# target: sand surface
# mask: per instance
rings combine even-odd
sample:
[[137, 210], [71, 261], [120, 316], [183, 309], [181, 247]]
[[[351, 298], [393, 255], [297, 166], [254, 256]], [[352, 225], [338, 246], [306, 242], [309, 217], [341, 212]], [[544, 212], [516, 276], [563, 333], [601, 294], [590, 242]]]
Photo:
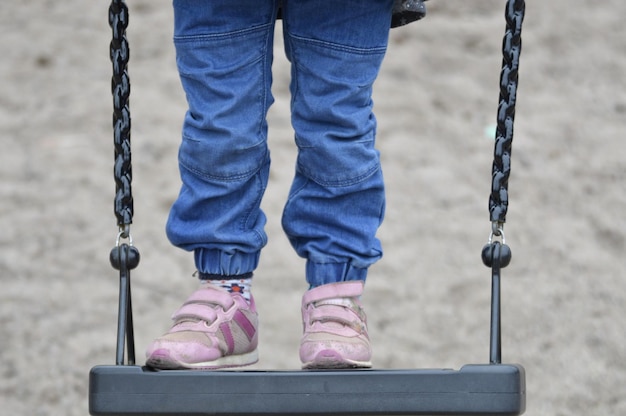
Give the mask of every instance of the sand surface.
[[[506, 234], [514, 259], [503, 272], [503, 359], [527, 368], [528, 416], [626, 415], [626, 214], [626, 34], [623, 21], [625, 1], [531, 0], [527, 2]], [[0, 265], [0, 401], [3, 415], [87, 415], [87, 374], [93, 365], [114, 363], [118, 278], [107, 259], [118, 232], [113, 212], [112, 149], [108, 2], [32, 0], [0, 2]], [[481, 264], [480, 253], [491, 228], [487, 208], [504, 25], [503, 2], [491, 0], [432, 0], [426, 20], [393, 31], [389, 51], [376, 90], [375, 103], [379, 126], [378, 142], [388, 186], [387, 218], [380, 232], [385, 258], [371, 269], [365, 299], [377, 368], [459, 367], [464, 364], [488, 362], [490, 271]], [[133, 275], [137, 349], [141, 362], [145, 346], [169, 326], [169, 315], [195, 287], [191, 255], [171, 247], [163, 232], [167, 212], [179, 188], [176, 155], [185, 103], [174, 65], [170, 1], [131, 0], [130, 26], [135, 214], [132, 234], [143, 259]], [[269, 241], [253, 286], [262, 318], [259, 369], [291, 369], [299, 367], [297, 353], [300, 331], [299, 302], [304, 288], [303, 261], [294, 255], [280, 228], [280, 214], [290, 183], [296, 153], [289, 123], [288, 68], [277, 31], [274, 92], [277, 100], [269, 115], [273, 170], [264, 206], [267, 213]]]

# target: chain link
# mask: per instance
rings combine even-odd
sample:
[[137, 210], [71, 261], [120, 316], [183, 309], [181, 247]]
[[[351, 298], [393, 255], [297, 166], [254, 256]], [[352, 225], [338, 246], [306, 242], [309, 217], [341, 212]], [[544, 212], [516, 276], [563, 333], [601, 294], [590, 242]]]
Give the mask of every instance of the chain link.
[[115, 150], [114, 175], [116, 187], [114, 206], [118, 224], [124, 237], [128, 237], [129, 226], [132, 222], [133, 212], [133, 200], [131, 186], [132, 179], [131, 146], [130, 142], [131, 120], [129, 107], [130, 87], [130, 81], [127, 71], [127, 67], [129, 59], [129, 46], [125, 35], [128, 24], [128, 8], [123, 0], [112, 0], [109, 10], [109, 24], [112, 30], [112, 40], [110, 46], [110, 57], [113, 69], [112, 83], [114, 144]]
[[506, 8], [506, 30], [503, 42], [503, 60], [500, 81], [500, 91], [493, 165], [492, 174], [492, 184], [489, 205], [490, 217], [493, 224], [493, 232], [497, 235], [505, 221], [508, 205], [508, 183], [511, 165], [511, 156], [517, 91], [518, 85], [518, 70], [522, 44], [521, 33], [525, 10], [525, 0], [508, 0]]

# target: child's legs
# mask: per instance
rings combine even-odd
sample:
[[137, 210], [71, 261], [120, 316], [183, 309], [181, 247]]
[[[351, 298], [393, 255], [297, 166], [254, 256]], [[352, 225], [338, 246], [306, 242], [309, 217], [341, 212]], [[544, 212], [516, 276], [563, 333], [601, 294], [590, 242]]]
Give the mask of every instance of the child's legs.
[[283, 215], [283, 227], [298, 254], [307, 259], [307, 281], [313, 286], [344, 280], [364, 280], [369, 266], [381, 257], [382, 251], [376, 232], [383, 218], [385, 201], [383, 181], [378, 152], [374, 147], [376, 123], [372, 110], [372, 88], [386, 50], [393, 0], [295, 0], [282, 2], [286, 51], [292, 65], [292, 120], [299, 152], [295, 178]]
[[179, 162], [182, 184], [180, 193], [171, 210], [167, 226], [168, 237], [175, 245], [195, 252], [196, 266], [203, 273], [233, 275], [250, 272], [257, 266], [260, 248], [267, 242], [264, 231], [265, 217], [260, 208], [260, 202], [267, 183], [269, 167], [269, 154], [266, 142], [267, 130], [266, 113], [273, 100], [270, 89], [273, 33], [277, 5], [275, 0], [174, 0], [175, 23], [174, 36], [178, 69], [189, 107], [183, 126], [183, 138], [179, 153]]

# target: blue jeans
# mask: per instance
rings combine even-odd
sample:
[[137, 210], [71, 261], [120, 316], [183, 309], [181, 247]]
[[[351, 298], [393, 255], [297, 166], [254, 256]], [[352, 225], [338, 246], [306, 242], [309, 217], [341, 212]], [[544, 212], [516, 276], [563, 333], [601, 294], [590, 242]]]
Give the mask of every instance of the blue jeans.
[[261, 250], [268, 240], [263, 228], [267, 220], [259, 206], [269, 177], [270, 158], [268, 149], [266, 114], [274, 99], [271, 93], [274, 27], [279, 7], [282, 17], [285, 51], [291, 65], [292, 122], [298, 154], [293, 184], [283, 212], [282, 225], [296, 252], [307, 260], [306, 279], [313, 286], [345, 280], [365, 280], [368, 267], [383, 255], [376, 233], [384, 216], [385, 198], [379, 154], [375, 147], [376, 120], [372, 112], [372, 86], [378, 74], [387, 45], [393, 0], [174, 0], [175, 23], [174, 36], [178, 69], [189, 107], [184, 120], [179, 159], [182, 188], [171, 210], [167, 225], [167, 236], [175, 246], [194, 251], [196, 266], [201, 273], [235, 275], [251, 272], [257, 267]]

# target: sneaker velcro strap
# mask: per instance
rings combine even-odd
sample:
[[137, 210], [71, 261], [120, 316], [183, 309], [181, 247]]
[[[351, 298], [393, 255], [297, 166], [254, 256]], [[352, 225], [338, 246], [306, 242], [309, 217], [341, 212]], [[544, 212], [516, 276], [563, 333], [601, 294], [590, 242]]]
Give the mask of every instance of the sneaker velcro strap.
[[214, 304], [190, 303], [186, 303], [173, 314], [172, 318], [174, 321], [189, 320], [201, 320], [210, 323], [214, 322], [218, 317], [218, 313], [215, 306], [220, 307]]
[[359, 333], [363, 332], [365, 329], [365, 324], [357, 312], [347, 307], [334, 304], [323, 304], [313, 308], [310, 312], [309, 317], [310, 321], [309, 324], [311, 325], [316, 322], [319, 322], [323, 324], [333, 322], [351, 328]]
[[363, 281], [348, 281], [323, 285], [312, 289], [306, 292], [303, 297], [303, 301], [304, 305], [314, 302], [326, 299], [352, 297], [352, 298], [361, 296], [364, 285]]

